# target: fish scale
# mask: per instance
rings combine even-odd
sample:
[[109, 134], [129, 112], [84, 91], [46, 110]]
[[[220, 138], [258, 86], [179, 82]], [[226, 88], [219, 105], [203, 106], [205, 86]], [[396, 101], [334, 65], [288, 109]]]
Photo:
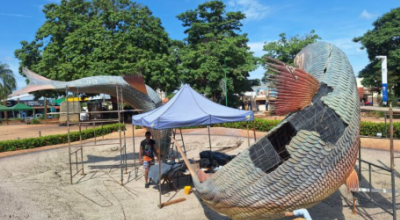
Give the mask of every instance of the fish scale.
[[[292, 113], [283, 120], [266, 135], [254, 143], [206, 181], [201, 184], [193, 175], [193, 181], [199, 195], [211, 209], [226, 215], [233, 219], [273, 219], [283, 217], [285, 211], [301, 208], [308, 208], [325, 199], [339, 188], [353, 169], [358, 148], [359, 140], [359, 108], [358, 95], [353, 71], [344, 53], [330, 43], [318, 42], [305, 47], [296, 57], [295, 62], [297, 66], [314, 77], [319, 81], [320, 86], [310, 105], [296, 112]], [[257, 155], [250, 154], [250, 149], [258, 149], [264, 143], [271, 143], [274, 150], [286, 151], [288, 157], [279, 166], [273, 167], [264, 166], [263, 170], [253, 163]]]

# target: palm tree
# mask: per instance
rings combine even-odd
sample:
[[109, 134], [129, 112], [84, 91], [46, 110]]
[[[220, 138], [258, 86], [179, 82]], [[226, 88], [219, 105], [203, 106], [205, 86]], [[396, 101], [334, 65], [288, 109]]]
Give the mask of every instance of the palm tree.
[[12, 93], [12, 92], [16, 87], [16, 82], [12, 70], [10, 70], [8, 65], [4, 63], [0, 63], [0, 100], [5, 99], [6, 99], [8, 95]]
[[5, 99], [6, 99], [9, 94], [11, 94], [14, 89], [16, 89], [16, 81], [14, 77], [13, 71], [11, 70], [7, 64], [0, 63], [0, 100]]

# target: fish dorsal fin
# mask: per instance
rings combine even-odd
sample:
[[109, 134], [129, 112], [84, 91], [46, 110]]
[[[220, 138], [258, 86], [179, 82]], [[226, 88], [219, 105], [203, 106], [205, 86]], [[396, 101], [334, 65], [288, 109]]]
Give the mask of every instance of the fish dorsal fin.
[[272, 101], [274, 103], [276, 114], [283, 115], [291, 112], [298, 111], [306, 107], [311, 104], [312, 99], [317, 92], [320, 85], [318, 80], [314, 77], [301, 69], [289, 66], [282, 62], [278, 60], [270, 58], [266, 58], [272, 62], [268, 63], [267, 61], [268, 69], [277, 74], [267, 74], [275, 85], [276, 86], [277, 96], [276, 100]]
[[123, 79], [133, 88], [143, 93], [143, 94], [147, 94], [147, 90], [145, 84], [145, 83], [142, 76], [140, 75], [131, 75], [127, 76], [123, 76]]
[[358, 191], [359, 187], [359, 182], [357, 173], [353, 168], [351, 172], [347, 178], [346, 180], [346, 184], [348, 192], [353, 191], [351, 192], [355, 192]]

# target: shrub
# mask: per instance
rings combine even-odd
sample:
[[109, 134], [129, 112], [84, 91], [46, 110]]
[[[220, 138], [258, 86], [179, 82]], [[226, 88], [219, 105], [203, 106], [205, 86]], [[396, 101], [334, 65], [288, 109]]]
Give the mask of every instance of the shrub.
[[[385, 127], [385, 123], [364, 122], [361, 122], [361, 129], [360, 134], [363, 136], [376, 136], [377, 133], [382, 133], [383, 138], [386, 134], [387, 131], [388, 137], [389, 137], [390, 130], [390, 125], [388, 122]], [[393, 137], [396, 138], [400, 138], [400, 122], [394, 122], [393, 125]]]
[[[0, 141], [0, 152], [11, 151], [18, 149], [27, 149], [59, 144], [63, 144], [68, 143], [68, 134], [59, 134], [57, 135], [50, 135], [41, 137], [21, 139], [19, 140], [12, 140]], [[94, 137], [94, 133], [96, 133], [96, 136], [99, 136], [111, 133], [118, 130], [120, 124], [112, 124], [103, 126], [103, 130], [101, 127], [84, 130], [81, 132], [82, 140], [88, 139]], [[75, 132], [70, 132], [70, 138], [71, 142], [78, 141], [80, 140], [79, 132], [77, 131]], [[121, 123], [121, 129], [124, 130], [124, 125]]]
[[[255, 118], [255, 122], [254, 123], [257, 131], [262, 131], [267, 132], [280, 123], [280, 120], [270, 120]], [[230, 128], [243, 129], [247, 129], [247, 122], [232, 122], [228, 123], [220, 123], [212, 125], [210, 126], [213, 127], [221, 127]], [[205, 128], [208, 126], [192, 126], [190, 127], [185, 127], [181, 129]], [[251, 120], [249, 123], [249, 129], [253, 129], [253, 123]]]
[[[386, 135], [386, 129], [389, 135], [389, 123], [387, 123], [385, 131], [385, 123], [381, 123], [369, 122], [362, 121], [360, 127], [360, 136], [371, 136], [376, 137], [376, 133], [382, 133], [383, 138]], [[255, 126], [257, 131], [268, 132], [282, 121], [279, 120], [273, 120], [261, 119], [255, 118]], [[229, 128], [246, 129], [246, 122], [231, 122], [233, 123], [229, 123], [215, 124], [211, 127], [222, 127]], [[400, 122], [393, 122], [394, 132], [394, 138], [400, 138]], [[203, 128], [206, 126], [198, 126], [194, 127], [185, 127], [185, 129], [194, 128]], [[253, 129], [253, 122], [249, 122], [249, 129]]]
[[36, 119], [32, 119], [30, 123], [31, 124], [40, 124], [41, 123], [40, 120]]

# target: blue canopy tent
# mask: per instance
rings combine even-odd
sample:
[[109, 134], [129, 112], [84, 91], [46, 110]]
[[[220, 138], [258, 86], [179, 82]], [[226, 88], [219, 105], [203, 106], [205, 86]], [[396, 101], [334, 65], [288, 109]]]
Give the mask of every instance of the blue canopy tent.
[[248, 111], [236, 109], [224, 106], [211, 101], [198, 93], [186, 84], [179, 91], [169, 102], [162, 106], [149, 112], [134, 116], [132, 123], [138, 125], [155, 129], [167, 129], [171, 128], [192, 126], [209, 125], [220, 123], [243, 121], [254, 121], [254, 116], [252, 111]]
[[[252, 111], [241, 110], [228, 107], [215, 103], [198, 93], [186, 84], [179, 90], [171, 100], [164, 105], [158, 108], [148, 112], [133, 116], [132, 119], [133, 128], [137, 125], [157, 130], [162, 129], [182, 128], [182, 127], [206, 125], [208, 126], [208, 133], [211, 152], [210, 125], [218, 123], [222, 123], [244, 121], [254, 121], [254, 116]], [[161, 206], [161, 184], [159, 184], [160, 190], [160, 208]], [[249, 136], [248, 124], [247, 122], [248, 139], [250, 145]], [[161, 172], [161, 163], [159, 163], [159, 172]], [[160, 150], [160, 141], [157, 141], [159, 146], [158, 146]], [[255, 135], [255, 129], [254, 132], [254, 139]]]

